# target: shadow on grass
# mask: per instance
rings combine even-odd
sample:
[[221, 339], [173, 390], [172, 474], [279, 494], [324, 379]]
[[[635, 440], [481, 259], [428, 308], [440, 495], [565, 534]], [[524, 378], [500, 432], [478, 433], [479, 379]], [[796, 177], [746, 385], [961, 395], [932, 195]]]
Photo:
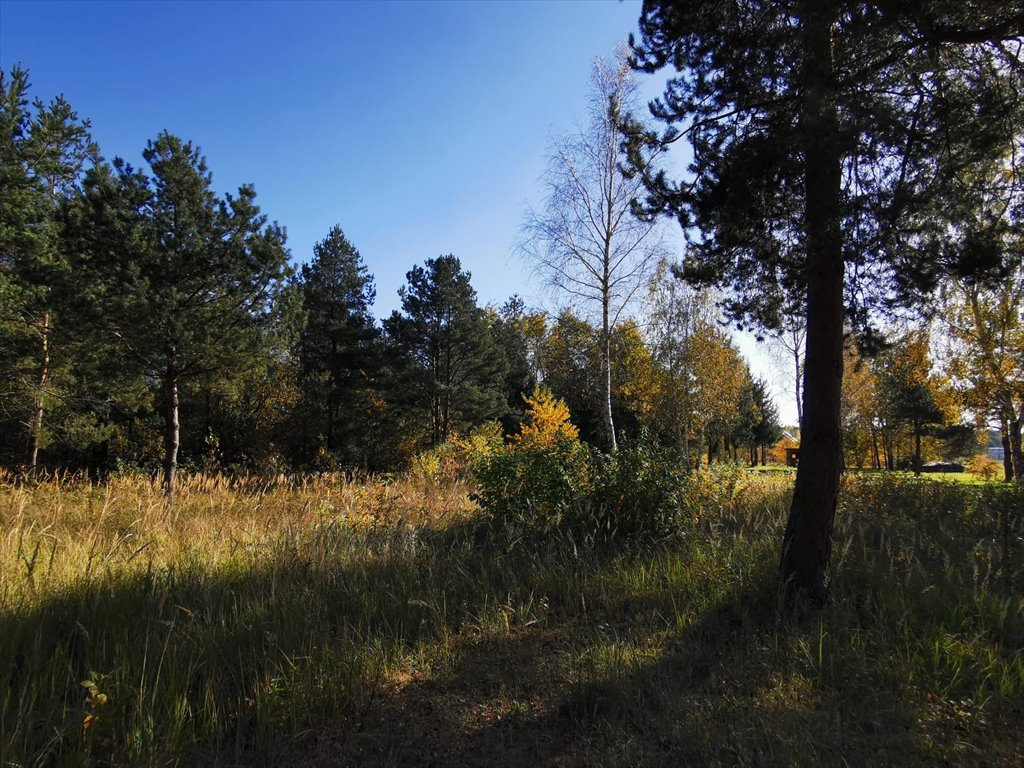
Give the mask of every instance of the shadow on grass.
[[[363, 534], [340, 528], [217, 567], [198, 561], [82, 582], [0, 617], [0, 764], [140, 764], [442, 766], [524, 765], [913, 764], [929, 756], [916, 720], [917, 700], [901, 670], [886, 667], [889, 645], [901, 642], [898, 628], [883, 627], [881, 639], [872, 635], [873, 609], [847, 598], [819, 613], [779, 607], [771, 549], [764, 548], [745, 576], [712, 588], [692, 580], [688, 593], [658, 569], [658, 552], [540, 550], [510, 552], [470, 526], [434, 533], [395, 528]], [[639, 588], [624, 575], [639, 565], [654, 573]], [[967, 746], [983, 750], [988, 729], [965, 734]], [[88, 677], [98, 686], [92, 694], [80, 685]], [[880, 588], [862, 581], [862, 592]]]
[[[361, 721], [334, 725], [319, 732], [316, 746], [295, 764], [487, 766], [494, 765], [822, 765], [1019, 764], [1022, 705], [1019, 694], [999, 701], [939, 700], [912, 685], [897, 645], [920, 641], [902, 636], [900, 626], [875, 627], [859, 621], [852, 593], [820, 612], [781, 606], [773, 572], [767, 563], [750, 582], [729, 592], [678, 630], [651, 619], [650, 605], [636, 609], [637, 624], [622, 619], [621, 605], [608, 610], [620, 619], [616, 627], [602, 621], [602, 609], [459, 643], [443, 668], [402, 681]], [[669, 613], [672, 597], [662, 593], [660, 609]]]
[[[444, 672], [407, 682], [361, 723], [349, 723], [320, 733], [317, 747], [295, 764], [388, 766], [397, 765], [488, 766], [552, 765], [825, 764], [871, 757], [881, 764], [913, 762], [914, 749], [906, 720], [870, 679], [855, 691], [836, 691], [824, 680], [793, 674], [799, 643], [778, 647], [784, 637], [799, 638], [818, 627], [818, 614], [798, 616], [780, 607], [773, 579], [763, 579], [708, 609], [682, 631], [657, 632], [643, 626], [615, 630], [578, 620], [553, 626], [521, 627], [504, 636], [474, 641], [457, 650]], [[861, 697], [855, 705], [844, 697]]]
[[[189, 763], [276, 765], [310, 744], [325, 722], [341, 722], [357, 729], [389, 697], [393, 680], [423, 667], [444, 665], [463, 651], [446, 649], [452, 637], [499, 633], [515, 626], [536, 626], [549, 607], [534, 602], [541, 592], [559, 606], [573, 601], [579, 586], [618, 556], [611, 552], [571, 556], [561, 549], [514, 557], [476, 525], [436, 532], [411, 530], [397, 526], [363, 533], [340, 527], [317, 532], [304, 541], [283, 540], [273, 550], [214, 564], [194, 556], [186, 562], [128, 572], [115, 570], [27, 599], [23, 607], [0, 614], [0, 764], [88, 763], [147, 764], [183, 759]], [[524, 668], [517, 652], [515, 669]]]

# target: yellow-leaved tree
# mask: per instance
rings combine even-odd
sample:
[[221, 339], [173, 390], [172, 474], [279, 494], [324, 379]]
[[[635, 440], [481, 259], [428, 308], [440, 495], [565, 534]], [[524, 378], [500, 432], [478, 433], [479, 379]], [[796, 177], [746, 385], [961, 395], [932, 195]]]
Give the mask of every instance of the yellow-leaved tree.
[[579, 433], [577, 427], [571, 423], [569, 409], [564, 401], [556, 397], [548, 390], [538, 386], [530, 396], [523, 395], [526, 406], [526, 419], [519, 434], [515, 435], [514, 442], [516, 446], [544, 448], [555, 448], [561, 441], [578, 441]]

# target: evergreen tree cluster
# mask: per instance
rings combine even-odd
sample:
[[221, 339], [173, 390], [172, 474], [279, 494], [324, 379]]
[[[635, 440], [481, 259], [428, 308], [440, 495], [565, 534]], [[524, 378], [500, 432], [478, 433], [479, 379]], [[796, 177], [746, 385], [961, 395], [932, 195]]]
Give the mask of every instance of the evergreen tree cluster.
[[[411, 268], [400, 294], [401, 308], [379, 323], [374, 316], [375, 283], [357, 248], [336, 225], [315, 245], [310, 260], [293, 270], [283, 228], [260, 211], [252, 186], [218, 196], [202, 152], [190, 142], [163, 132], [145, 146], [143, 168], [101, 158], [85, 122], [62, 99], [29, 105], [27, 72], [17, 69], [2, 79], [0, 165], [0, 461], [6, 467], [86, 469], [97, 476], [120, 467], [150, 471], [172, 494], [177, 468], [376, 471], [401, 467], [415, 454], [489, 420], [500, 420], [507, 436], [520, 429], [526, 399], [539, 384], [567, 402], [584, 439], [602, 443], [605, 417], [602, 330], [568, 311], [551, 320], [514, 297], [500, 307], [480, 307], [468, 272], [454, 255], [439, 255]], [[612, 407], [625, 436], [645, 434], [673, 445], [660, 423], [674, 384], [654, 352], [654, 340], [631, 321], [613, 327]], [[728, 415], [706, 425], [691, 447], [712, 457], [751, 458], [777, 438], [778, 423], [764, 383], [755, 380], [717, 324], [710, 343], [738, 383], [731, 395], [716, 397]]]

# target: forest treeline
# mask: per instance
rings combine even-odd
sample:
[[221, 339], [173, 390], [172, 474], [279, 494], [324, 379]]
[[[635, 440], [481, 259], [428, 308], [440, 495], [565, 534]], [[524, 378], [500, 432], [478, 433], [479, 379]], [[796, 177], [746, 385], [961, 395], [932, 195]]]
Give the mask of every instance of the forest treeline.
[[[552, 317], [529, 309], [515, 295], [500, 307], [480, 306], [468, 273], [454, 254], [431, 257], [411, 267], [400, 293], [401, 308], [379, 323], [373, 315], [374, 280], [355, 245], [335, 225], [294, 270], [282, 228], [260, 211], [252, 186], [220, 197], [198, 146], [164, 132], [146, 144], [142, 169], [118, 159], [106, 163], [83, 121], [64, 99], [28, 104], [28, 72], [16, 69], [2, 82], [3, 204], [0, 221], [2, 315], [0, 319], [0, 456], [7, 467], [84, 469], [99, 475], [116, 468], [162, 469], [170, 482], [177, 467], [270, 470], [383, 470], [403, 467], [417, 452], [496, 419], [508, 435], [518, 430], [526, 397], [541, 385], [566, 401], [585, 440], [602, 443], [599, 333], [592, 323], [568, 310]], [[641, 322], [620, 322], [613, 328], [613, 407], [620, 434], [637, 436], [642, 429], [666, 444], [685, 438], [697, 457], [752, 457], [779, 438], [778, 417], [764, 381], [755, 379], [716, 317], [711, 299], [693, 297], [685, 344], [658, 348]]]
[[[552, 316], [529, 308], [516, 295], [500, 306], [480, 306], [469, 275], [455, 255], [439, 255], [412, 266], [400, 292], [401, 308], [380, 322], [374, 317], [375, 281], [356, 246], [335, 225], [294, 270], [282, 227], [260, 212], [252, 186], [220, 197], [198, 146], [164, 132], [146, 144], [143, 168], [103, 159], [84, 121], [63, 98], [29, 103], [27, 72], [17, 68], [3, 78], [0, 94], [2, 199], [0, 212], [0, 462], [11, 468], [71, 468], [98, 476], [115, 469], [161, 470], [169, 486], [178, 466], [200, 469], [383, 471], [402, 467], [417, 453], [495, 419], [508, 437], [521, 428], [525, 399], [541, 386], [566, 403], [583, 440], [608, 450], [610, 423], [622, 439], [646, 439], [681, 451], [690, 467], [726, 458], [764, 464], [784, 434], [766, 381], [753, 375], [726, 331], [714, 294], [683, 285], [679, 265], [662, 258], [639, 294], [644, 311], [605, 327], [585, 314], [566, 309]], [[929, 457], [960, 458], [976, 453], [976, 433], [964, 415], [1001, 418], [1010, 477], [1021, 425], [1011, 386], [1020, 330], [1020, 283], [1010, 277], [1002, 293], [952, 281], [945, 293], [944, 366], [936, 366], [928, 333], [911, 331], [881, 355], [862, 360], [852, 340], [844, 370], [842, 415], [845, 464], [894, 468]], [[799, 344], [789, 374], [800, 389], [801, 364]], [[1003, 329], [999, 349], [991, 328]]]

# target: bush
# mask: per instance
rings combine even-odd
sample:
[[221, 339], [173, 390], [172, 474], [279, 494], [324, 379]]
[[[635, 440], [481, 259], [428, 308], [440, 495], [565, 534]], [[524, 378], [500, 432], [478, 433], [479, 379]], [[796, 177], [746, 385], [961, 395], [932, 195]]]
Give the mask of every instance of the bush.
[[478, 489], [472, 496], [495, 527], [513, 534], [547, 533], [563, 529], [574, 516], [573, 509], [587, 493], [592, 477], [592, 459], [589, 449], [577, 440], [561, 438], [551, 447], [527, 443], [512, 445], [482, 457], [473, 467]]
[[578, 429], [569, 421], [569, 412], [564, 402], [538, 387], [530, 397], [523, 397], [527, 407], [525, 424], [509, 445], [479, 455], [472, 468], [479, 490], [472, 496], [495, 527], [513, 536], [543, 534], [565, 529], [574, 516], [573, 511], [590, 487], [594, 462], [590, 449], [578, 440]]
[[988, 456], [984, 454], [977, 454], [968, 461], [967, 470], [977, 477], [987, 481], [995, 481], [1003, 472], [1003, 465]]
[[626, 443], [613, 455], [600, 457], [594, 482], [591, 487], [589, 498], [574, 507], [575, 516], [568, 523], [576, 532], [601, 539], [630, 538], [640, 535], [668, 536], [679, 529], [683, 495], [687, 488], [687, 475], [678, 453], [658, 447], [644, 435], [638, 441]]
[[415, 455], [411, 461], [410, 474], [414, 477], [433, 483], [444, 481], [455, 481], [464, 479], [475, 463], [487, 455], [502, 448], [503, 444], [500, 424], [495, 421], [484, 423], [476, 427], [466, 436], [455, 436], [446, 442], [434, 448]]
[[735, 467], [703, 472], [687, 472], [680, 452], [657, 446], [646, 433], [634, 441], [625, 441], [617, 452], [604, 456], [581, 442], [564, 403], [540, 388], [527, 398], [527, 422], [509, 444], [481, 455], [472, 467], [478, 490], [472, 495], [493, 527], [514, 539], [557, 533], [571, 537], [574, 542], [608, 541], [614, 539], [667, 538], [697, 523], [705, 516], [723, 513], [734, 504], [742, 471]]

